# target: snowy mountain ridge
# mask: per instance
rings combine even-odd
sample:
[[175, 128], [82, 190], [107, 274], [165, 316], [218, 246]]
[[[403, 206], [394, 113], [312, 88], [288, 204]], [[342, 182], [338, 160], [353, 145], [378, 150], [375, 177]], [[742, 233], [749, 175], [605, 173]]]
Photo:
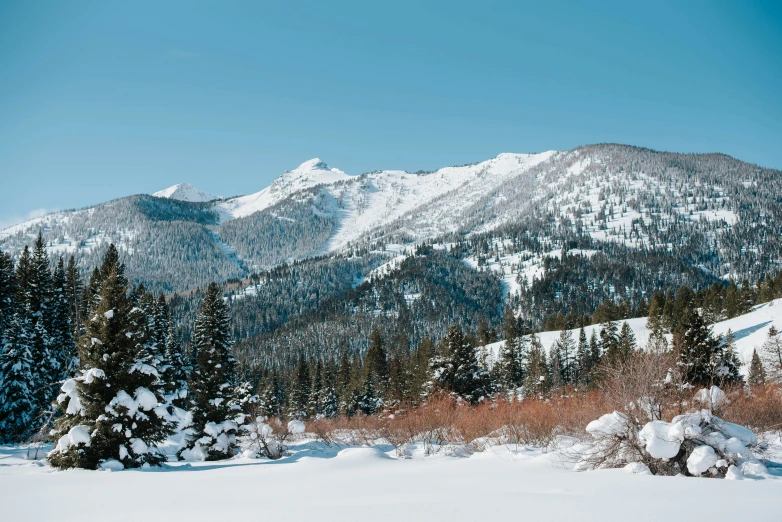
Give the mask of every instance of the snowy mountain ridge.
[[[589, 237], [593, 242], [623, 245], [637, 250], [662, 249], [720, 277], [755, 277], [782, 262], [782, 243], [775, 231], [782, 222], [782, 211], [771, 195], [782, 186], [779, 170], [765, 169], [718, 154], [674, 154], [621, 145], [603, 144], [532, 154], [503, 153], [486, 161], [416, 173], [386, 169], [353, 176], [315, 157], [286, 172], [260, 191], [220, 201], [188, 184], [176, 185], [150, 196], [131, 196], [80, 210], [54, 213], [0, 231], [0, 248], [16, 256], [41, 230], [52, 252], [79, 253], [85, 268], [91, 266], [111, 241], [124, 253], [147, 252], [146, 266], [165, 276], [166, 281], [147, 281], [170, 288], [189, 288], [195, 281], [226, 280], [295, 260], [360, 247], [376, 248], [388, 244], [414, 245], [455, 232], [464, 236], [489, 232], [508, 225], [523, 223], [547, 251], [559, 248], [568, 237]], [[169, 267], [172, 253], [184, 264], [175, 270]]]

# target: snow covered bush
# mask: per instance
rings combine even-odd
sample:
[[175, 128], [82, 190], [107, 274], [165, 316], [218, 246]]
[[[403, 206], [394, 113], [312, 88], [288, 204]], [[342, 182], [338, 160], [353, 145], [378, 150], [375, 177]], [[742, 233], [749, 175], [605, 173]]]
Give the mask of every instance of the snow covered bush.
[[671, 422], [652, 420], [639, 429], [626, 414], [619, 412], [604, 415], [589, 424], [586, 429], [591, 438], [586, 444], [576, 446], [579, 457], [575, 470], [631, 466], [634, 470], [647, 469], [654, 474], [739, 478], [744, 475], [763, 475], [766, 469], [757, 459], [751, 449], [757, 442], [757, 436], [748, 428], [722, 420], [707, 409], [675, 416]]
[[251, 458], [264, 457], [274, 460], [281, 458], [286, 450], [286, 443], [295, 432], [291, 427], [293, 422], [304, 424], [300, 421], [292, 421], [286, 425], [278, 418], [268, 419], [260, 415], [253, 421], [246, 421], [241, 427], [241, 435], [239, 442], [243, 456]]

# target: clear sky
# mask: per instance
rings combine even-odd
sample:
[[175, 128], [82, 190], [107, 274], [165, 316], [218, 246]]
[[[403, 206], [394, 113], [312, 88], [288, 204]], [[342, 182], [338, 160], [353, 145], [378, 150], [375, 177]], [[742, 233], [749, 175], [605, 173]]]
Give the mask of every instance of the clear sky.
[[35, 211], [79, 207], [134, 193], [152, 192], [183, 181], [224, 197], [260, 190], [283, 171], [315, 156], [351, 174], [384, 168], [419, 170], [483, 160], [502, 152], [534, 152], [600, 142], [619, 142], [681, 152], [723, 152], [767, 167], [782, 168], [782, 2], [732, 1], [620, 2], [364, 1], [270, 2], [252, 1], [0, 1], [0, 225], [6, 225]]

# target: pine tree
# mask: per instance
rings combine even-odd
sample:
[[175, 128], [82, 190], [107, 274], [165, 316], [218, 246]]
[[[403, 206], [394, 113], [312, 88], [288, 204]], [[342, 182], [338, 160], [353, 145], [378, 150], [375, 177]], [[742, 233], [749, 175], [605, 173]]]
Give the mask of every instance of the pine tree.
[[668, 343], [660, 323], [650, 332], [647, 344], [647, 350], [655, 354], [662, 354], [668, 351]]
[[531, 337], [530, 348], [527, 360], [523, 385], [524, 397], [542, 397], [548, 394], [551, 386], [551, 380], [550, 373], [545, 352], [538, 337], [532, 333]]
[[767, 375], [768, 379], [776, 383], [782, 383], [782, 338], [774, 325], [769, 328], [767, 338], [761, 349], [761, 357], [766, 367]]
[[336, 373], [332, 363], [325, 366], [324, 380], [324, 384], [320, 399], [320, 410], [322, 417], [327, 418], [335, 417], [339, 412], [339, 403], [336, 390]]
[[95, 469], [109, 458], [118, 461], [127, 468], [145, 465], [159, 465], [166, 457], [155, 448], [173, 429], [162, 404], [164, 400], [157, 370], [144, 362], [144, 355], [139, 345], [143, 341], [142, 334], [134, 325], [134, 307], [127, 294], [127, 288], [119, 278], [115, 269], [111, 269], [102, 283], [97, 306], [85, 327], [86, 334], [79, 339], [79, 350], [82, 366], [79, 376], [65, 382], [58, 400], [65, 414], [56, 421], [54, 433], [57, 447], [49, 454], [49, 462], [56, 468], [79, 468]]
[[323, 372], [324, 372], [322, 360], [318, 359], [317, 363], [312, 365], [311, 384], [307, 405], [307, 415], [312, 418], [316, 418], [320, 416], [321, 412], [321, 398], [324, 386]]
[[78, 339], [82, 332], [79, 331], [85, 318], [82, 313], [81, 306], [81, 298], [83, 290], [83, 283], [76, 264], [75, 257], [70, 255], [65, 273], [66, 283], [65, 287], [66, 299], [70, 306], [69, 320], [72, 327], [72, 339]]
[[761, 360], [755, 348], [752, 357], [748, 377], [748, 383], [751, 389], [764, 386], [766, 383], [766, 373]]
[[730, 328], [722, 341], [722, 342], [715, 351], [712, 360], [712, 372], [718, 385], [733, 384], [743, 382], [743, 378], [740, 374], [740, 368], [742, 364], [736, 353], [735, 337]]
[[549, 366], [551, 378], [551, 385], [552, 389], [560, 389], [565, 385], [563, 363], [563, 356], [556, 340], [550, 348], [550, 364]]
[[417, 405], [421, 398], [426, 392], [425, 388], [429, 379], [429, 370], [430, 362], [434, 354], [434, 344], [431, 338], [426, 337], [422, 340], [416, 348], [411, 357], [410, 364], [410, 378], [409, 391], [410, 395], [408, 398], [412, 404]]
[[373, 329], [370, 338], [370, 345], [365, 356], [364, 379], [370, 378], [373, 382], [373, 388], [378, 397], [384, 398], [389, 386], [389, 378], [390, 370], [386, 351], [384, 348], [384, 341], [380, 332], [378, 329]]
[[627, 360], [636, 349], [637, 348], [636, 339], [634, 333], [625, 320], [622, 325], [619, 338], [620, 351], [622, 360]]
[[[559, 337], [555, 342], [554, 352], [557, 356], [560, 369], [560, 379], [564, 385], [574, 382], [575, 366], [576, 347], [570, 330], [562, 330]], [[552, 377], [556, 379], [556, 375], [554, 374], [553, 363], [552, 365]]]
[[352, 382], [353, 378], [352, 371], [351, 362], [346, 351], [343, 351], [340, 360], [337, 375], [337, 380], [336, 389], [339, 402], [339, 408], [341, 413], [350, 416], [350, 399], [352, 392]]
[[310, 370], [306, 359], [300, 354], [294, 373], [294, 378], [291, 391], [289, 395], [290, 402], [289, 407], [289, 415], [293, 418], [297, 419], [306, 418], [307, 414], [307, 407], [311, 390]]
[[519, 348], [522, 339], [516, 337], [511, 338], [507, 338], [501, 347], [496, 367], [497, 380], [501, 387], [506, 390], [514, 390], [521, 386], [523, 378], [523, 363]]
[[678, 364], [684, 376], [685, 381], [695, 385], [704, 386], [710, 386], [715, 378], [713, 363], [715, 359], [715, 354], [720, 346], [720, 340], [714, 337], [710, 329], [706, 324], [701, 314], [694, 310], [689, 310], [687, 315], [682, 320], [680, 324], [683, 330], [681, 346]]
[[623, 357], [617, 323], [614, 321], [609, 321], [602, 326], [600, 333], [600, 349], [607, 364], [615, 364], [623, 360]]
[[168, 332], [165, 344], [165, 350], [167, 362], [167, 367], [164, 368], [160, 379], [163, 380], [166, 399], [172, 406], [185, 410], [190, 409], [190, 397], [188, 384], [191, 374], [191, 370], [185, 353], [176, 335], [173, 323], [169, 323]]
[[189, 385], [193, 401], [191, 412], [193, 420], [185, 451], [180, 451], [180, 455], [207, 460], [218, 460], [228, 458], [233, 455], [238, 427], [234, 419], [237, 413], [232, 407], [235, 388], [237, 384], [236, 363], [231, 351], [233, 343], [230, 331], [228, 309], [217, 284], [211, 283], [207, 288], [195, 323], [192, 344], [197, 366], [193, 371]]
[[24, 315], [24, 322], [32, 326], [29, 344], [33, 363], [35, 399], [37, 408], [40, 412], [50, 411], [52, 401], [56, 395], [56, 383], [62, 379], [61, 361], [57, 359], [58, 354], [52, 350], [52, 344], [58, 344], [58, 339], [52, 335], [53, 314], [52, 299], [52, 280], [49, 265], [49, 258], [40, 232], [34, 244], [32, 254], [26, 246], [17, 265], [17, 296], [16, 303]]
[[14, 312], [14, 297], [16, 293], [16, 279], [13, 262], [8, 254], [0, 251], [0, 351], [2, 348], [6, 330], [10, 327]]
[[374, 385], [374, 381], [368, 374], [364, 380], [361, 393], [359, 397], [358, 404], [360, 411], [366, 415], [372, 415], [378, 412], [382, 408], [383, 402], [376, 390]]
[[601, 363], [602, 361], [603, 354], [601, 353], [600, 346], [597, 339], [596, 328], [592, 329], [592, 334], [590, 338], [590, 344], [589, 344], [592, 367], [593, 368]]
[[278, 418], [282, 417], [282, 407], [284, 402], [276, 368], [272, 370], [268, 382], [261, 392], [259, 399], [259, 403], [261, 410], [263, 416], [267, 418]]
[[743, 299], [741, 295], [741, 292], [738, 288], [734, 280], [731, 279], [723, 302], [725, 309], [725, 314], [728, 319], [739, 316], [743, 307]]
[[37, 427], [35, 422], [38, 411], [34, 389], [35, 384], [33, 364], [29, 339], [29, 329], [24, 320], [19, 314], [14, 314], [7, 331], [7, 337], [0, 353], [0, 373], [3, 379], [0, 388], [0, 442], [8, 444], [22, 442], [28, 438]]
[[459, 396], [470, 402], [475, 403], [491, 395], [489, 373], [479, 366], [474, 347], [467, 342], [463, 334], [457, 325], [451, 325], [446, 338], [452, 371], [447, 382], [448, 388]]
[[588, 343], [584, 328], [582, 327], [579, 332], [579, 338], [576, 356], [575, 372], [573, 376], [574, 382], [585, 386], [589, 384], [591, 380], [592, 361]]
[[[67, 277], [63, 258], [60, 257], [52, 278], [52, 286], [50, 310], [51, 321], [49, 327], [49, 334], [50, 338], [49, 351], [54, 363], [52, 377], [54, 381], [61, 381], [74, 374], [78, 366], [78, 359], [73, 334], [73, 327], [71, 321], [73, 304], [71, 295], [69, 291]], [[56, 394], [52, 393], [49, 400], [53, 400]]]

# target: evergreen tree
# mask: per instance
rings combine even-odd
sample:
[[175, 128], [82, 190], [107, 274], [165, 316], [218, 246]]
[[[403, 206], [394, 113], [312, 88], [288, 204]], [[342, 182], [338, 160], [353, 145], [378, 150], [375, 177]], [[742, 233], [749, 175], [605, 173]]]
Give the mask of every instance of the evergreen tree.
[[162, 405], [164, 400], [157, 370], [144, 362], [145, 355], [140, 350], [143, 334], [134, 327], [134, 307], [127, 295], [127, 288], [118, 277], [116, 270], [111, 269], [102, 284], [97, 307], [85, 326], [86, 334], [79, 339], [79, 349], [82, 366], [78, 377], [66, 381], [58, 398], [65, 414], [56, 421], [54, 433], [56, 447], [49, 455], [49, 460], [54, 467], [95, 469], [103, 462], [110, 459], [117, 460], [127, 468], [160, 464], [166, 457], [155, 448], [171, 431], [172, 426]]
[[506, 338], [504, 343], [500, 348], [500, 352], [496, 366], [497, 380], [501, 387], [507, 390], [515, 390], [522, 385], [523, 377], [523, 364], [520, 346], [524, 338], [516, 337]]
[[28, 438], [36, 428], [35, 421], [38, 409], [34, 392], [35, 385], [33, 363], [30, 347], [29, 336], [29, 329], [24, 320], [19, 314], [15, 314], [10, 323], [7, 333], [7, 337], [0, 353], [0, 375], [3, 379], [0, 388], [0, 442], [8, 444], [22, 442]]
[[475, 353], [475, 349], [465, 338], [458, 326], [452, 324], [446, 337], [451, 363], [451, 374], [447, 382], [449, 389], [466, 400], [475, 403], [484, 398], [488, 398], [491, 394], [489, 374], [479, 366]]
[[185, 353], [175, 333], [174, 325], [170, 322], [165, 344], [165, 349], [167, 364], [162, 370], [161, 378], [163, 381], [167, 402], [176, 407], [185, 410], [190, 409], [190, 397], [188, 384], [191, 374], [191, 370]]
[[619, 338], [620, 352], [623, 360], [627, 360], [636, 349], [637, 348], [636, 339], [634, 333], [625, 320], [622, 325]]
[[278, 418], [282, 417], [283, 397], [276, 368], [272, 370], [270, 379], [262, 391], [259, 398], [259, 402], [262, 414], [267, 418]]
[[592, 360], [589, 347], [584, 328], [580, 327], [578, 346], [576, 354], [576, 359], [575, 372], [573, 376], [574, 382], [584, 386], [588, 385], [591, 381]]
[[319, 409], [322, 417], [327, 418], [335, 417], [339, 412], [339, 403], [336, 390], [336, 374], [332, 364], [327, 364], [325, 368], [324, 379], [324, 386], [320, 398], [320, 405]]
[[668, 343], [660, 323], [650, 332], [647, 344], [647, 349], [651, 352], [657, 354], [662, 354], [668, 351]]
[[550, 348], [550, 359], [549, 370], [551, 378], [551, 389], [560, 389], [565, 385], [563, 356], [563, 355], [556, 340]]
[[308, 399], [307, 408], [307, 415], [310, 417], [315, 418], [319, 417], [322, 412], [321, 409], [321, 401], [324, 385], [323, 364], [322, 360], [318, 359], [317, 363], [311, 366], [312, 370], [311, 381], [311, 387]]
[[66, 299], [69, 304], [69, 320], [72, 327], [72, 335], [73, 339], [78, 339], [82, 332], [79, 331], [85, 318], [82, 314], [81, 305], [81, 299], [83, 290], [83, 283], [76, 264], [75, 257], [70, 255], [65, 273], [65, 280], [66, 278], [65, 289]]
[[741, 363], [736, 353], [735, 337], [730, 328], [714, 354], [712, 362], [713, 372], [717, 384], [721, 386], [725, 384], [734, 384], [743, 382], [743, 378], [740, 374]]
[[364, 380], [358, 402], [358, 407], [363, 414], [368, 415], [372, 415], [378, 412], [382, 408], [383, 402], [379, 396], [375, 388], [373, 379], [368, 374]]
[[741, 293], [734, 280], [731, 279], [723, 302], [725, 309], [725, 314], [728, 319], [739, 316], [743, 308], [743, 299]]
[[600, 346], [597, 339], [596, 329], [593, 329], [589, 344], [591, 361], [592, 367], [593, 368], [601, 363], [603, 354], [601, 353]]
[[384, 342], [381, 333], [376, 327], [370, 335], [370, 345], [365, 356], [364, 377], [372, 380], [375, 393], [382, 398], [389, 387], [389, 365], [386, 351], [384, 348]]
[[10, 327], [14, 313], [14, 297], [16, 293], [16, 279], [13, 262], [8, 254], [0, 251], [0, 350], [2, 349], [6, 330]]
[[32, 254], [26, 246], [17, 266], [17, 296], [16, 303], [24, 315], [24, 323], [32, 325], [29, 345], [33, 363], [34, 375], [34, 390], [37, 409], [41, 412], [50, 411], [52, 401], [56, 394], [56, 384], [62, 378], [61, 361], [57, 359], [58, 354], [52, 350], [54, 344], [59, 344], [59, 339], [52, 335], [53, 318], [52, 295], [52, 280], [49, 265], [49, 258], [40, 232], [34, 244]]
[[529, 353], [527, 359], [523, 384], [524, 397], [542, 397], [548, 394], [551, 386], [550, 374], [545, 353], [539, 339], [536, 335], [532, 334]]
[[434, 354], [435, 347], [431, 338], [427, 337], [421, 341], [411, 356], [409, 373], [410, 377], [408, 400], [413, 404], [417, 404], [422, 396], [425, 392], [426, 385], [429, 380], [429, 370], [430, 362]]
[[767, 371], [767, 377], [772, 381], [778, 383], [782, 383], [782, 336], [780, 336], [778, 331], [773, 324], [769, 329], [767, 337], [761, 349], [761, 356]]
[[232, 400], [237, 382], [236, 363], [231, 351], [233, 343], [230, 331], [228, 309], [217, 284], [211, 283], [206, 290], [194, 328], [193, 341], [193, 349], [197, 366], [193, 371], [189, 385], [193, 400], [192, 415], [193, 421], [187, 441], [186, 449], [191, 451], [189, 455], [207, 460], [218, 460], [232, 457], [235, 444], [235, 439], [238, 426], [233, 419], [236, 413], [232, 407]]
[[623, 359], [623, 355], [622, 350], [617, 323], [614, 321], [610, 321], [604, 324], [600, 332], [600, 349], [607, 364], [615, 364]]
[[[61, 381], [74, 374], [78, 366], [78, 359], [73, 334], [73, 327], [71, 321], [73, 304], [72, 297], [69, 291], [66, 271], [63, 258], [60, 257], [53, 275], [51, 297], [49, 334], [50, 340], [49, 351], [53, 361], [52, 375], [53, 381]], [[55, 387], [51, 387], [52, 393], [49, 400], [53, 400], [55, 396]]]
[[[554, 353], [556, 353], [560, 374], [559, 378], [563, 384], [574, 382], [575, 367], [576, 363], [575, 358], [577, 349], [570, 330], [562, 330], [558, 338], [555, 342]], [[557, 378], [555, 374], [552, 360], [552, 378]]]
[[748, 383], [751, 389], [763, 386], [766, 384], [766, 374], [761, 360], [756, 349], [753, 352], [748, 375]]
[[310, 370], [306, 359], [300, 354], [294, 373], [294, 378], [289, 396], [290, 403], [289, 406], [289, 415], [293, 418], [306, 418], [307, 414], [307, 407], [312, 386], [310, 376]]
[[352, 373], [351, 362], [346, 351], [343, 351], [340, 359], [336, 381], [336, 390], [340, 406], [339, 408], [342, 413], [346, 415], [350, 415], [350, 399], [353, 391], [352, 386], [353, 377]]
[[714, 337], [710, 329], [699, 312], [695, 310], [690, 310], [680, 323], [683, 331], [678, 364], [684, 376], [685, 381], [698, 386], [710, 386], [716, 377], [714, 373], [714, 365], [715, 355], [718, 351], [720, 346], [720, 340]]

